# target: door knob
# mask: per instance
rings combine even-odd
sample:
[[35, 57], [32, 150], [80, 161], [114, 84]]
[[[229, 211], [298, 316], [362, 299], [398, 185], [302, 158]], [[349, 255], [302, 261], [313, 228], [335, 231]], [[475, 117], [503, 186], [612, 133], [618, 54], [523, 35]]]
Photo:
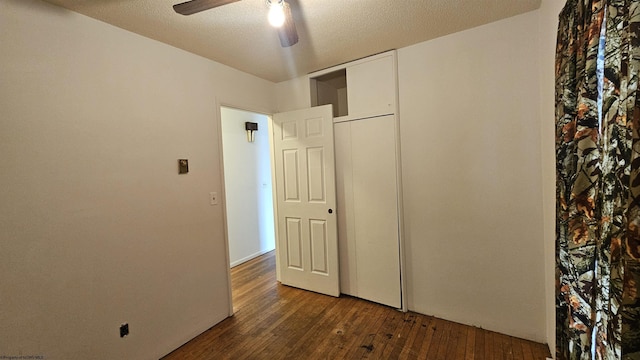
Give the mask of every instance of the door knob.
[[332, 208], [331, 210], [330, 208], [328, 211], [329, 214], [332, 214], [333, 212]]

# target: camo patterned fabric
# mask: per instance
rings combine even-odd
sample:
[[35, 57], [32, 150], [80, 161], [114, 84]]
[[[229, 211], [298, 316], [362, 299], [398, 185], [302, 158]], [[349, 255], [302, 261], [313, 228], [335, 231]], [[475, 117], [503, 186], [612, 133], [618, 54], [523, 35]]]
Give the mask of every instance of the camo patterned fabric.
[[636, 96], [640, 63], [640, 0], [568, 0], [560, 16], [556, 60], [556, 175], [557, 179], [556, 228], [556, 354], [558, 359], [640, 359], [640, 100]]

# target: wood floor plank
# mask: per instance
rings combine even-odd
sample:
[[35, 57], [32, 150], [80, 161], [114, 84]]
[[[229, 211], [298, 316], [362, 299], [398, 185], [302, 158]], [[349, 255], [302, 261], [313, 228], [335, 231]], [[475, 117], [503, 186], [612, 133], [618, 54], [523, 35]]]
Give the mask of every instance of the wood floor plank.
[[465, 349], [465, 355], [464, 359], [467, 360], [474, 360], [475, 358], [475, 348], [476, 332], [476, 328], [469, 326], [467, 329]]
[[482, 329], [476, 329], [475, 334], [475, 340], [474, 355], [473, 359], [476, 360], [484, 360], [488, 358], [486, 358], [485, 349], [485, 337], [484, 330]]
[[542, 359], [551, 358], [551, 354], [547, 345], [533, 342], [529, 342], [534, 348], [534, 356], [538, 359]]
[[329, 316], [325, 321], [329, 330], [329, 334], [325, 336], [319, 336], [320, 343], [317, 346], [317, 353], [309, 357], [310, 360], [315, 359], [335, 359], [340, 358], [336, 355], [343, 350], [348, 349], [348, 340], [350, 337], [349, 332], [351, 328], [351, 324], [347, 320], [357, 309], [356, 305], [358, 301], [354, 298], [346, 297], [340, 299], [340, 306], [336, 307], [336, 312], [334, 316]]
[[436, 318], [434, 323], [432, 327], [433, 333], [430, 346], [429, 345], [429, 350], [427, 353], [426, 358], [431, 359], [438, 359], [438, 353], [440, 344], [446, 341], [446, 321], [441, 319]]
[[513, 360], [513, 349], [511, 339], [509, 336], [503, 334], [499, 334], [502, 343], [503, 359], [508, 360]]
[[424, 320], [428, 321], [428, 318], [420, 316], [415, 316], [413, 321], [413, 325], [405, 343], [397, 359], [403, 359], [416, 358], [418, 353], [419, 349], [416, 350], [415, 343], [420, 334], [426, 333], [426, 327], [423, 327], [423, 322]]
[[502, 340], [499, 333], [491, 332], [491, 336], [493, 343], [493, 353], [494, 359], [499, 360], [506, 360], [506, 355], [504, 352]]
[[440, 319], [433, 317], [431, 317], [422, 345], [418, 354], [418, 359], [426, 359], [429, 353], [429, 350], [433, 347], [437, 347], [437, 343], [434, 339], [439, 321]]
[[371, 350], [364, 348], [369, 353], [363, 354], [363, 358], [370, 358], [374, 359], [378, 358], [382, 359], [389, 358], [389, 349], [392, 350], [394, 346], [390, 346], [395, 340], [403, 321], [403, 315], [401, 312], [393, 310], [389, 310], [381, 329], [376, 333], [372, 333], [373, 342], [371, 344]]
[[404, 313], [402, 325], [397, 337], [395, 339], [393, 346], [389, 346], [389, 359], [399, 359], [402, 353], [403, 349], [408, 348], [407, 343], [412, 339], [411, 335], [417, 323], [417, 318], [415, 314], [409, 313]]
[[254, 339], [243, 346], [238, 348], [235, 352], [230, 353], [230, 356], [236, 355], [259, 353], [262, 358], [268, 358], [264, 350], [268, 344], [280, 343], [278, 335], [274, 334], [281, 326], [289, 324], [295, 324], [291, 320], [297, 313], [305, 307], [307, 301], [304, 301], [313, 294], [310, 293], [306, 294], [301, 294], [294, 305], [281, 311], [276, 312], [259, 322], [255, 323], [255, 327], [247, 333], [247, 338]]
[[451, 321], [443, 321], [444, 323], [443, 331], [441, 335], [441, 339], [438, 348], [435, 359], [438, 360], [446, 360], [446, 358], [449, 346], [449, 341], [456, 341], [453, 339], [452, 332], [454, 325]]
[[166, 356], [162, 360], [273, 359], [444, 359], [488, 360], [492, 359], [523, 360], [544, 360], [549, 354], [548, 348], [544, 345], [412, 312], [404, 313], [385, 306], [347, 296], [335, 298], [281, 285], [275, 279], [275, 256], [272, 252], [231, 269], [235, 315], [226, 319]]
[[[340, 320], [326, 326], [331, 334], [328, 339], [323, 340], [318, 350], [319, 354], [310, 357], [316, 359], [325, 359], [324, 354], [329, 358], [345, 358], [345, 354], [350, 351], [357, 351], [356, 344], [363, 328], [371, 325], [363, 325], [364, 323], [374, 321], [379, 316], [375, 313], [369, 313], [377, 310], [373, 307], [361, 307], [358, 299], [346, 296], [339, 299], [341, 303], [348, 301], [353, 303], [348, 311], [342, 311]], [[336, 344], [337, 346], [333, 346], [330, 344]]]
[[366, 328], [357, 329], [353, 332], [357, 335], [357, 340], [351, 350], [347, 353], [345, 358], [350, 359], [368, 359], [380, 356], [386, 344], [383, 339], [391, 340], [393, 337], [394, 326], [396, 325], [395, 320], [398, 316], [398, 312], [389, 308], [385, 308], [379, 313], [375, 322], [370, 326]]
[[485, 359], [499, 359], [502, 357], [496, 357], [496, 355], [494, 352], [494, 345], [493, 332], [488, 331], [483, 329], [484, 337], [484, 345], [485, 343], [484, 349]]
[[457, 340], [456, 342], [450, 341], [450, 345], [454, 344], [453, 348], [449, 347], [447, 357], [447, 359], [461, 360], [465, 360], [466, 347], [467, 339], [467, 328], [469, 327], [461, 324], [455, 324], [454, 331], [455, 329], [455, 337]]
[[516, 339], [514, 338], [510, 340], [512, 340], [513, 358], [516, 359], [523, 359], [524, 357], [522, 346], [520, 339]]

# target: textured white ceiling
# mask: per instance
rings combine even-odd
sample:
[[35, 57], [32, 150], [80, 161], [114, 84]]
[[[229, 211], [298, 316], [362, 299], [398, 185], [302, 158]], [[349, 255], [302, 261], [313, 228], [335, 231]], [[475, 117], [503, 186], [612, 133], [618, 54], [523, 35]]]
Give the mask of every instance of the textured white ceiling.
[[278, 82], [377, 53], [403, 47], [533, 10], [539, 8], [541, 0], [289, 0], [300, 39], [298, 44], [288, 48], [281, 48], [277, 33], [267, 22], [267, 9], [265, 0], [244, 0], [189, 16], [176, 14], [171, 6], [185, 0], [45, 0], [52, 3], [130, 31], [174, 46], [271, 81]]

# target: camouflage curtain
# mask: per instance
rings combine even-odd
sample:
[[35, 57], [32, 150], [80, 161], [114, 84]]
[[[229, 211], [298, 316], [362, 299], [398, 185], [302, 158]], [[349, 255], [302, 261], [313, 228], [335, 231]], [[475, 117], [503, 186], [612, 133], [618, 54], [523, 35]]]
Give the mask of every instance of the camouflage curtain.
[[556, 173], [557, 183], [556, 222], [556, 354], [558, 359], [640, 359], [640, 297], [638, 293], [640, 281], [640, 101], [636, 97], [640, 59], [640, 0], [568, 0], [560, 15], [556, 59]]

